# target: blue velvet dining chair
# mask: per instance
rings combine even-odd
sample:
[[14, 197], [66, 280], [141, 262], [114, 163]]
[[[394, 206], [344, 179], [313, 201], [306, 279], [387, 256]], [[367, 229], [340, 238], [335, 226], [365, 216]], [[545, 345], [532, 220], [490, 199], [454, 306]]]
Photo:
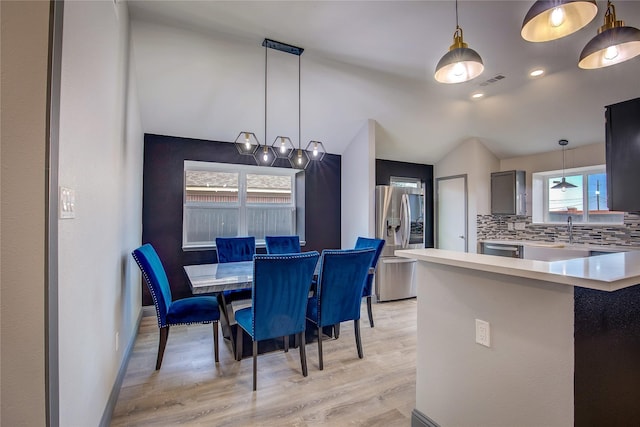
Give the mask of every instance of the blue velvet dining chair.
[[317, 327], [318, 339], [319, 369], [323, 370], [322, 335], [322, 328], [326, 326], [333, 326], [345, 321], [353, 320], [358, 357], [363, 358], [359, 324], [362, 294], [370, 265], [375, 254], [375, 249], [347, 249], [343, 250], [322, 250], [316, 294], [308, 300], [306, 318]]
[[314, 251], [298, 254], [266, 255], [255, 255], [251, 306], [237, 311], [235, 316], [238, 326], [236, 343], [237, 359], [240, 360], [242, 353], [243, 330], [251, 337], [253, 348], [253, 391], [257, 388], [257, 343], [263, 340], [282, 337], [288, 340], [289, 335], [296, 334], [298, 338], [301, 364], [303, 376], [307, 377], [307, 369], [305, 349], [305, 314], [311, 281], [319, 258], [318, 252]]
[[277, 254], [300, 253], [301, 251], [299, 236], [295, 235], [288, 235], [284, 236], [265, 236], [265, 240], [266, 248], [268, 254]]
[[218, 349], [218, 322], [220, 318], [220, 313], [217, 298], [210, 296], [202, 296], [190, 297], [173, 301], [168, 279], [162, 263], [157, 253], [151, 244], [147, 243], [133, 251], [132, 255], [139, 267], [146, 282], [154, 302], [160, 334], [156, 366], [155, 370], [159, 370], [161, 366], [169, 332], [170, 326], [181, 325], [186, 325], [194, 323], [213, 323], [214, 354], [216, 363], [219, 362]]
[[[219, 237], [215, 239], [216, 243], [217, 261], [219, 263], [237, 262], [246, 261], [252, 261], [255, 253], [255, 237], [250, 236], [248, 237]], [[249, 290], [240, 289], [238, 290], [223, 291], [224, 300], [228, 304], [234, 301], [249, 299], [251, 295]]]
[[374, 271], [368, 274], [363, 292], [362, 297], [366, 298], [368, 315], [370, 327], [374, 327], [372, 308], [372, 301], [373, 281], [377, 264], [385, 243], [385, 240], [372, 238], [358, 237], [355, 245], [355, 249], [360, 249], [371, 248], [375, 249], [375, 255], [372, 261], [370, 268], [374, 269]]
[[243, 261], [251, 261], [255, 252], [255, 237], [251, 236], [247, 237], [218, 237], [215, 239], [217, 256], [218, 263], [236, 262]]

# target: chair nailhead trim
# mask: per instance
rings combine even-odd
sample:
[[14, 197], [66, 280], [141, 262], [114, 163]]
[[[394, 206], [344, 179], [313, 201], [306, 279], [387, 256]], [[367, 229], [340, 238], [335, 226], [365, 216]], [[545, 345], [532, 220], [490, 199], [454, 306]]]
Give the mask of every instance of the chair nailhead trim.
[[[157, 298], [152, 285], [150, 279], [141, 264], [135, 253], [132, 253], [133, 257], [138, 265], [146, 281], [154, 302], [154, 306], [156, 310], [158, 325], [161, 328], [169, 325], [162, 325], [161, 318], [158, 308], [158, 303]], [[167, 309], [168, 312], [168, 306]]]

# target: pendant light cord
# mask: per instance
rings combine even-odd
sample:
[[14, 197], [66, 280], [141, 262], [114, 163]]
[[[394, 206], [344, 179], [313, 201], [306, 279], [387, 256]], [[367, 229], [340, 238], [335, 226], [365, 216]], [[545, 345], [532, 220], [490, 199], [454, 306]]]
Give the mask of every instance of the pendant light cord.
[[458, 17], [458, 1], [456, 0], [455, 2], [455, 6], [456, 22], [456, 28], [459, 28]]
[[298, 118], [298, 134], [299, 150], [301, 150], [301, 65], [300, 56], [302, 55], [298, 55], [298, 105], [299, 109]]
[[265, 43], [265, 92], [264, 101], [265, 105], [264, 110], [264, 142], [266, 148], [267, 142], [267, 55], [268, 49]]

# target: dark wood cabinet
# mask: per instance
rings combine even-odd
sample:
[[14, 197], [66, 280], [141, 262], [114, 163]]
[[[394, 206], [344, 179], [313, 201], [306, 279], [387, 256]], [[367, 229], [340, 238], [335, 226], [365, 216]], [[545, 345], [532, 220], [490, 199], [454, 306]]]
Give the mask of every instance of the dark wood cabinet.
[[526, 205], [525, 182], [526, 176], [525, 171], [521, 171], [511, 170], [491, 173], [491, 213], [495, 215], [526, 215]]
[[640, 178], [640, 98], [634, 99], [606, 106], [606, 161], [608, 206], [609, 210], [632, 212], [640, 212], [640, 192], [638, 185]]

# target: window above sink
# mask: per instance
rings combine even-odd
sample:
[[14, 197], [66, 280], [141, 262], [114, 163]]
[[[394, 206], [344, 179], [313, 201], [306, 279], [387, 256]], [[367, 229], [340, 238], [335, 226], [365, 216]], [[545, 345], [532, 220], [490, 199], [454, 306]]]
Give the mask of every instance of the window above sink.
[[[607, 200], [606, 169], [605, 165], [567, 169], [563, 171], [551, 171], [532, 173], [532, 219], [534, 223], [557, 224], [566, 224], [570, 216], [574, 224], [597, 224], [622, 225], [624, 220], [624, 212], [609, 211]], [[552, 188], [564, 179], [574, 187], [571, 188]]]

